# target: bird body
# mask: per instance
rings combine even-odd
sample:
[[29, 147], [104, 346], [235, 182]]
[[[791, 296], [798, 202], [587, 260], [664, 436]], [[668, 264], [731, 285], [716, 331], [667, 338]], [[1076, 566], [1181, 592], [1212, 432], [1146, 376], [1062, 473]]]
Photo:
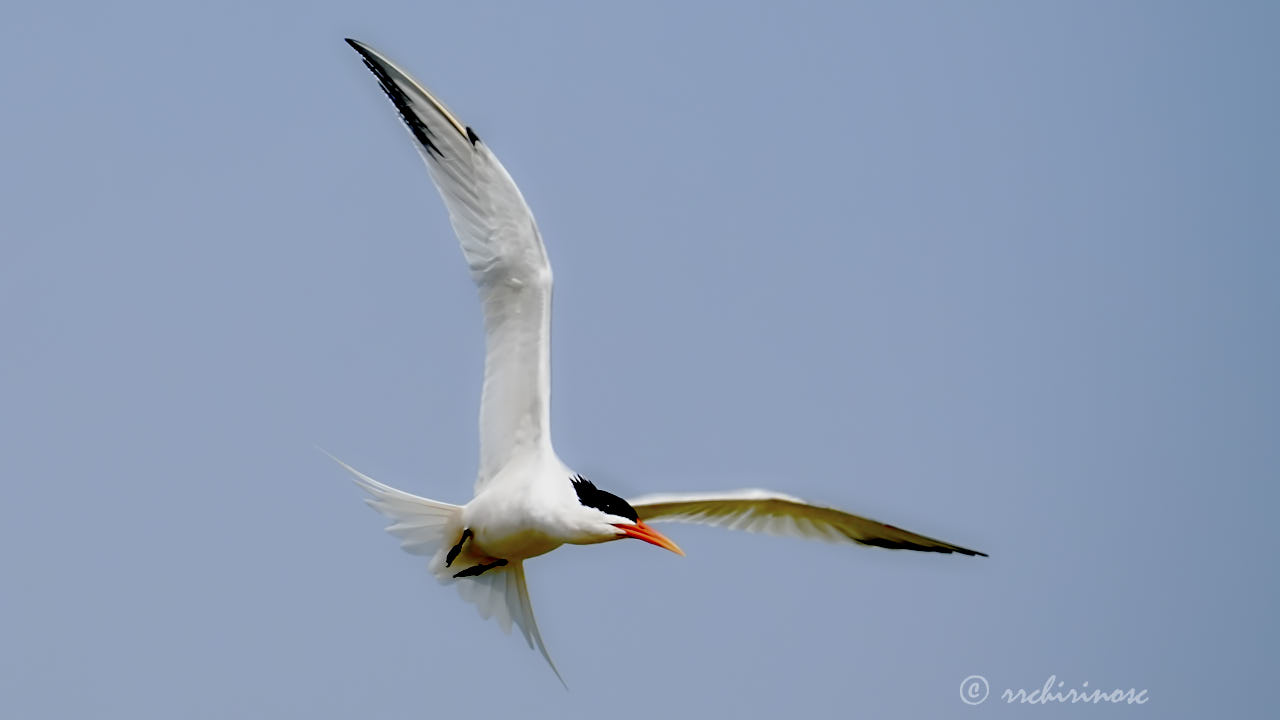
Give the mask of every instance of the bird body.
[[537, 453], [511, 463], [463, 509], [463, 523], [474, 530], [476, 544], [495, 558], [513, 558], [526, 559], [547, 553], [565, 543], [586, 544], [615, 539], [617, 532], [610, 527], [602, 533], [593, 521], [598, 513], [585, 511], [578, 502], [568, 478], [574, 475], [553, 453]]
[[401, 116], [440, 193], [479, 294], [484, 313], [486, 356], [480, 415], [480, 458], [473, 500], [461, 506], [423, 498], [380, 483], [339, 461], [369, 495], [367, 503], [394, 521], [386, 530], [400, 538], [405, 551], [430, 557], [429, 567], [441, 582], [455, 584], [486, 618], [493, 616], [506, 631], [517, 625], [532, 648], [536, 646], [559, 677], [538, 631], [529, 600], [523, 562], [567, 544], [595, 544], [631, 537], [683, 555], [676, 545], [645, 521], [679, 521], [900, 549], [978, 555], [982, 553], [769, 490], [653, 495], [629, 501], [599, 488], [563, 463], [552, 447], [549, 422], [551, 267], [533, 216], [512, 179], [477, 134], [406, 73], [369, 46], [349, 39]]

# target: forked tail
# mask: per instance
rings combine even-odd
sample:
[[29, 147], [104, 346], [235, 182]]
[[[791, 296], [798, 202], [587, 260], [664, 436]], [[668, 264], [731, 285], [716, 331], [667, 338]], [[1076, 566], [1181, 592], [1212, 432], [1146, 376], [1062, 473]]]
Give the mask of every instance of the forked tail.
[[329, 455], [353, 476], [357, 484], [369, 494], [366, 504], [395, 521], [385, 529], [401, 539], [401, 547], [409, 553], [431, 557], [430, 567], [442, 584], [456, 584], [462, 597], [475, 605], [483, 618], [496, 620], [508, 635], [513, 624], [519, 627], [530, 647], [538, 649], [561, 683], [567, 686], [551, 658], [538, 630], [530, 600], [522, 561], [518, 560], [475, 576], [456, 578], [444, 562], [445, 550], [454, 544], [462, 532], [461, 521], [462, 507], [421, 497], [396, 489], [372, 479], [333, 456]]
[[539, 650], [560, 682], [568, 689], [567, 685], [550, 656], [538, 630], [529, 595], [522, 560], [517, 560], [505, 566], [487, 571], [477, 576], [461, 578], [456, 581], [461, 596], [476, 606], [482, 617], [495, 619], [506, 633], [510, 633], [513, 622], [521, 630], [530, 648]]
[[460, 532], [462, 506], [431, 500], [398, 490], [375, 480], [329, 454], [332, 459], [352, 474], [356, 483], [371, 496], [364, 500], [371, 507], [395, 521], [385, 529], [401, 539], [401, 547], [410, 554], [430, 556], [437, 554], [447, 537]]

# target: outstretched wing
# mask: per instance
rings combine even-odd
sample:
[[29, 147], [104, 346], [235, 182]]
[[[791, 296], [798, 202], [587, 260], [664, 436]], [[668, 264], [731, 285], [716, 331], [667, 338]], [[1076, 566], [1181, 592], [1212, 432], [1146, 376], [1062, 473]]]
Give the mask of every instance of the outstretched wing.
[[452, 224], [482, 300], [486, 333], [485, 375], [480, 414], [480, 459], [476, 492], [514, 456], [549, 443], [549, 333], [552, 276], [545, 249], [530, 210], [506, 170], [478, 136], [410, 76], [369, 46], [347, 39], [379, 81], [408, 128], [447, 207]]
[[629, 501], [643, 521], [669, 521], [707, 524], [733, 529], [832, 541], [850, 541], [865, 545], [888, 548], [982, 556], [987, 554], [921, 535], [870, 519], [831, 508], [809, 504], [801, 499], [765, 490], [738, 490], [714, 493], [648, 495]]

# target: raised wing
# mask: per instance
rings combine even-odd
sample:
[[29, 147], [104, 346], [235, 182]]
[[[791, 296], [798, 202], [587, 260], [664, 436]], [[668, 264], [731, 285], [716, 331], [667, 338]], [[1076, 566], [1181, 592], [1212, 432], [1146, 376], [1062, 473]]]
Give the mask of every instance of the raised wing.
[[733, 529], [832, 541], [850, 541], [865, 545], [887, 548], [983, 556], [987, 554], [924, 536], [867, 518], [826, 507], [809, 504], [801, 499], [765, 490], [738, 490], [714, 493], [648, 495], [629, 501], [642, 520], [656, 522], [668, 521], [707, 524]]
[[476, 492], [514, 456], [544, 444], [549, 448], [549, 334], [552, 276], [545, 249], [530, 210], [508, 173], [471, 128], [465, 126], [439, 101], [401, 69], [367, 45], [347, 39], [379, 81], [408, 128], [447, 207], [451, 221], [483, 303], [486, 337], [485, 375], [480, 414], [480, 458]]

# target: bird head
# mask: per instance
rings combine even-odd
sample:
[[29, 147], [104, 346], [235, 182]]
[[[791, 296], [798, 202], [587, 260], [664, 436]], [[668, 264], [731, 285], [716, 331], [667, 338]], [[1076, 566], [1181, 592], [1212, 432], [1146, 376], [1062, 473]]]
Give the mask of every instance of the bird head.
[[581, 505], [585, 508], [593, 509], [603, 516], [598, 520], [612, 530], [601, 527], [602, 531], [611, 534], [603, 540], [615, 540], [627, 537], [639, 539], [683, 556], [684, 552], [672, 541], [640, 520], [634, 508], [621, 497], [599, 489], [593, 483], [578, 475], [571, 477], [571, 482]]

